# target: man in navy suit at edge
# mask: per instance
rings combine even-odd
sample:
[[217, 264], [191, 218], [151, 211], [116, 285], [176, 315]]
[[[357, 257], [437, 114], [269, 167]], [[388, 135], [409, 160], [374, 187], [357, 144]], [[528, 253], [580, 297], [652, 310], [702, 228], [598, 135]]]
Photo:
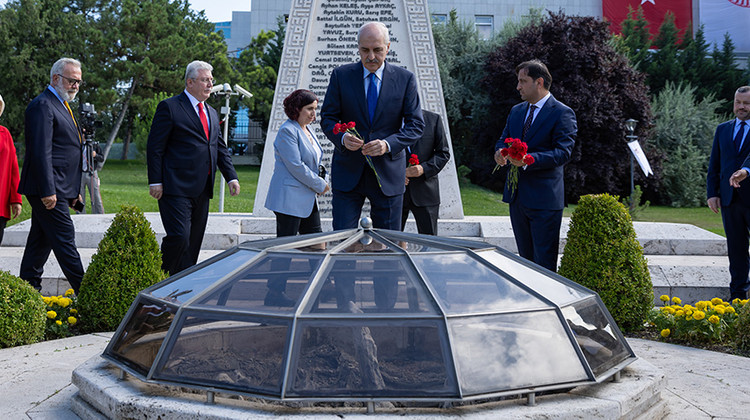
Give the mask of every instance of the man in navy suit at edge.
[[26, 196], [32, 209], [31, 226], [21, 264], [19, 276], [41, 292], [41, 278], [44, 266], [52, 250], [64, 274], [74, 291], [78, 293], [84, 271], [75, 243], [75, 230], [68, 207], [78, 208], [81, 198], [79, 193], [82, 168], [82, 135], [69, 103], [74, 100], [82, 83], [81, 62], [71, 58], [61, 58], [52, 65], [50, 83], [45, 90], [30, 102], [25, 112], [25, 133], [26, 149], [18, 192]]
[[[333, 230], [356, 228], [365, 198], [370, 200], [373, 227], [400, 230], [406, 163], [406, 149], [421, 137], [424, 125], [415, 76], [404, 68], [388, 63], [385, 59], [390, 47], [388, 27], [379, 22], [368, 22], [361, 26], [358, 33], [358, 48], [361, 61], [341, 66], [333, 70], [321, 110], [321, 127], [335, 147], [331, 166]], [[334, 124], [354, 121], [364, 141], [349, 134], [333, 134]], [[381, 182], [379, 187], [377, 177], [366, 161], [365, 156], [370, 156]]]
[[736, 118], [719, 124], [715, 132], [707, 176], [707, 203], [710, 209], [717, 214], [720, 209], [726, 237], [729, 263], [730, 281], [730, 301], [736, 298], [746, 299], [750, 284], [748, 273], [750, 269], [750, 254], [748, 250], [750, 231], [750, 188], [747, 182], [742, 182], [747, 176], [750, 169], [750, 136], [750, 86], [742, 86], [735, 91], [733, 110]]
[[[494, 158], [497, 164], [503, 166], [509, 163], [519, 168], [518, 183], [512, 195], [509, 189], [509, 182], [505, 183], [503, 201], [509, 203], [511, 223], [520, 256], [552, 271], [556, 271], [559, 242], [559, 235], [565, 201], [564, 182], [564, 165], [569, 161], [574, 145], [577, 132], [577, 123], [574, 111], [556, 99], [549, 91], [552, 78], [545, 64], [537, 59], [520, 63], [516, 68], [518, 90], [523, 101], [512, 108], [501, 136], [496, 144]], [[506, 146], [505, 138], [519, 138], [528, 144], [528, 154], [534, 158], [534, 163], [527, 165], [520, 161], [502, 156], [499, 150]]]
[[212, 197], [217, 166], [228, 183], [230, 194], [234, 196], [240, 193], [240, 186], [226, 145], [220, 134], [219, 118], [215, 109], [204, 103], [210, 96], [214, 80], [212, 76], [213, 67], [208, 63], [201, 61], [194, 61], [187, 65], [185, 76], [185, 90], [181, 94], [159, 102], [154, 116], [147, 143], [147, 155], [149, 194], [159, 201], [159, 210], [166, 234], [161, 244], [163, 269], [172, 275], [196, 264], [208, 219], [209, 201]]

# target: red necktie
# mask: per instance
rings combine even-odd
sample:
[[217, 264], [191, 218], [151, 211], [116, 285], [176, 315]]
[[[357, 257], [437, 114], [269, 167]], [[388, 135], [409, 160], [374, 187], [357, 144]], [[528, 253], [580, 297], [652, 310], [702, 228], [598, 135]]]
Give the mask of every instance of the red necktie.
[[201, 122], [204, 130], [205, 135], [207, 140], [209, 139], [209, 128], [207, 118], [204, 112], [203, 105], [200, 101], [198, 104], [198, 108]]

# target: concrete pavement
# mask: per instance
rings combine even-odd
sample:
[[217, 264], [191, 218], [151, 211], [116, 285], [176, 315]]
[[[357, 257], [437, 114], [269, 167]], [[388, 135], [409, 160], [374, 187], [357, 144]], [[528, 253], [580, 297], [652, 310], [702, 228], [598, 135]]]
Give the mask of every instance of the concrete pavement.
[[[750, 405], [750, 358], [747, 358], [641, 339], [627, 339], [637, 355], [660, 369], [667, 378], [667, 386], [662, 391], [662, 397], [669, 409], [669, 414], [660, 418], [671, 420], [734, 419], [749, 419], [747, 409]], [[99, 333], [39, 343], [0, 350], [0, 404], [4, 417], [9, 419], [70, 420], [79, 418], [71, 409], [72, 399], [78, 390], [71, 382], [71, 374], [75, 367], [102, 353], [112, 333]], [[537, 407], [544, 409], [544, 399], [539, 397]]]

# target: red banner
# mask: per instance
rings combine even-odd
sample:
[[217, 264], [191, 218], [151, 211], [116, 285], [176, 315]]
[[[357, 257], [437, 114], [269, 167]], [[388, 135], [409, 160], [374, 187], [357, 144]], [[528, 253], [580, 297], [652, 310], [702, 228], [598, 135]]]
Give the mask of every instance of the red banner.
[[[629, 10], [629, 5], [635, 12], [641, 6], [645, 18], [649, 23], [649, 30], [653, 37], [657, 34], [667, 12], [670, 11], [675, 15], [675, 23], [681, 36], [692, 20], [692, 0], [603, 0], [603, 17], [611, 23], [610, 30], [618, 35], [621, 31], [621, 24], [627, 17]], [[638, 16], [634, 13], [633, 17]]]

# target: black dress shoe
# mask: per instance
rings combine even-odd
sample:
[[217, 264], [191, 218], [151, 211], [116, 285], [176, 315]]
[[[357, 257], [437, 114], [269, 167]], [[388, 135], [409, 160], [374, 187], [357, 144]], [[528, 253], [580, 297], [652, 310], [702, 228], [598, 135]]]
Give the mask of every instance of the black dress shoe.
[[266, 295], [264, 301], [265, 306], [291, 307], [295, 306], [295, 301], [287, 296], [283, 291], [277, 291], [269, 290]]

